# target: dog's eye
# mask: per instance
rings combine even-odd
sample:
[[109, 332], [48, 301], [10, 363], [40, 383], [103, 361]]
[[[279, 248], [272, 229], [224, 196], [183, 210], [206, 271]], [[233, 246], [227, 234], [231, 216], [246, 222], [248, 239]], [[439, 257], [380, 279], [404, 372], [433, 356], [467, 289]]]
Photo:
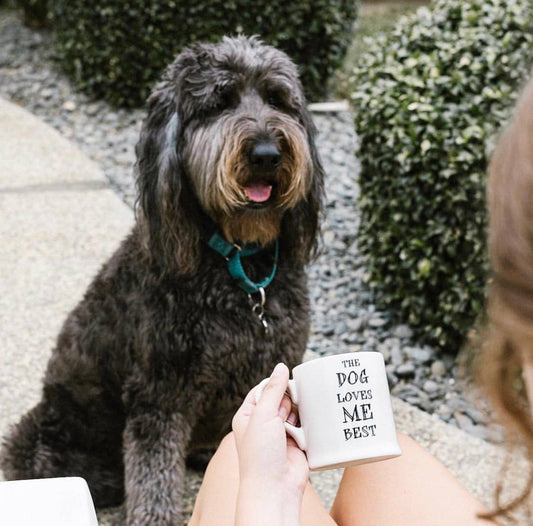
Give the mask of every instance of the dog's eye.
[[238, 99], [236, 91], [232, 85], [220, 85], [215, 87], [215, 91], [217, 98], [218, 102], [217, 106], [224, 109], [229, 108], [236, 106]]
[[284, 95], [278, 90], [269, 90], [266, 95], [266, 98], [268, 105], [275, 109], [284, 109], [285, 105]]

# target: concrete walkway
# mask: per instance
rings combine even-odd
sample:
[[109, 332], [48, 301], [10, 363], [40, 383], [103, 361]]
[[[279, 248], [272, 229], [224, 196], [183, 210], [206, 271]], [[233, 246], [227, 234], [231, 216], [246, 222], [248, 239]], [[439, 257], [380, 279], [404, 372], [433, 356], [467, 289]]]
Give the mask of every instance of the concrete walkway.
[[[39, 399], [41, 378], [56, 336], [66, 315], [79, 301], [99, 267], [112, 253], [133, 224], [133, 213], [113, 192], [99, 169], [74, 146], [55, 131], [21, 108], [0, 99], [0, 337], [2, 344], [0, 354], [0, 435]], [[412, 436], [445, 464], [470, 492], [489, 505], [492, 501], [494, 487], [504, 456], [503, 451], [398, 400], [393, 400], [397, 427]], [[313, 482], [325, 503], [330, 506], [341, 474], [338, 470], [312, 475]], [[518, 459], [510, 469], [510, 489], [516, 491], [526, 481], [528, 472], [524, 463]], [[188, 473], [187, 509], [191, 508], [201, 478], [197, 473]], [[109, 525], [113, 512], [100, 513], [100, 526]]]

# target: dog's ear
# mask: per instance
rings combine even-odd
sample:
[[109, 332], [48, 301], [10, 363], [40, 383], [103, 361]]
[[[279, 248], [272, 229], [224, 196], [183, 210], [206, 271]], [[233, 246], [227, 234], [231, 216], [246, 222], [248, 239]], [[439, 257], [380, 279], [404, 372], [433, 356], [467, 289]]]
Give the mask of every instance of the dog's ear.
[[315, 142], [317, 130], [308, 111], [304, 108], [300, 114], [300, 121], [307, 133], [309, 151], [311, 156], [312, 172], [310, 186], [306, 200], [301, 201], [294, 209], [288, 211], [284, 216], [282, 237], [287, 250], [293, 260], [305, 265], [317, 257], [319, 249], [320, 231], [324, 198], [324, 171]]
[[147, 115], [143, 123], [139, 141], [136, 147], [136, 179], [138, 194], [136, 205], [136, 215], [143, 241], [143, 245], [155, 262], [165, 271], [171, 270], [183, 274], [191, 273], [197, 268], [199, 254], [199, 230], [194, 220], [194, 212], [189, 213], [194, 201], [190, 188], [186, 179], [180, 153], [179, 145], [181, 138], [179, 108], [178, 61], [167, 72], [162, 82], [155, 87], [147, 102]]

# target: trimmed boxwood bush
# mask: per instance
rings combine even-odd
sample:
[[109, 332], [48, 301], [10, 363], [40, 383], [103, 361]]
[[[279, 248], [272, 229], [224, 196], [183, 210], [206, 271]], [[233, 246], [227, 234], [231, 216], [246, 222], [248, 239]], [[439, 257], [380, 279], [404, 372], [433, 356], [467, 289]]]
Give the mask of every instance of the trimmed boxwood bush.
[[530, 0], [437, 0], [431, 9], [423, 8], [411, 17], [402, 19], [391, 34], [375, 39], [356, 67], [350, 80], [353, 92], [356, 130], [360, 138], [359, 156], [362, 163], [360, 205], [362, 213], [358, 242], [368, 261], [368, 278], [380, 306], [393, 309], [401, 319], [417, 329], [422, 340], [457, 351], [482, 308], [487, 277], [485, 184], [488, 160], [497, 132], [505, 122], [533, 63], [533, 8]]
[[241, 32], [250, 35], [258, 35], [266, 42], [285, 50], [300, 67], [304, 86], [310, 99], [317, 99], [324, 95], [328, 78], [341, 63], [351, 38], [357, 11], [357, 0], [297, 0], [290, 2], [283, 0], [230, 0], [223, 2], [212, 0], [156, 0], [149, 2], [140, 0], [52, 0], [52, 12], [60, 59], [79, 87], [98, 97], [103, 97], [118, 105], [138, 105], [143, 102], [164, 68], [183, 47], [195, 41], [217, 41], [224, 35], [234, 35]]

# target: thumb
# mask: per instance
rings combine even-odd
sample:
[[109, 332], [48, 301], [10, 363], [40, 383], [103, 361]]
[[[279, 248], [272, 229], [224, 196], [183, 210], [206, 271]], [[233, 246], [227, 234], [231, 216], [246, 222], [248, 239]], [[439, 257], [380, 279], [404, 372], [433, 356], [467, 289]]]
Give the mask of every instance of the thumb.
[[279, 362], [274, 369], [266, 386], [265, 387], [257, 404], [257, 412], [275, 415], [278, 415], [279, 408], [288, 385], [289, 375], [289, 370], [285, 364]]

